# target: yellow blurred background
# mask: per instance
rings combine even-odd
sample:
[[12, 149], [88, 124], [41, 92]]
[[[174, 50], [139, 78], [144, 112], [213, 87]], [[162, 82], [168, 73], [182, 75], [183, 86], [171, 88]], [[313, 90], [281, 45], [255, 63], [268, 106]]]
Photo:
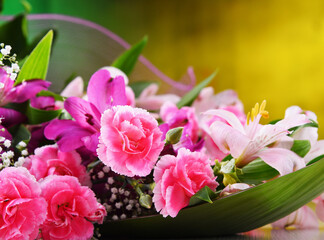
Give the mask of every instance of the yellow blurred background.
[[[127, 0], [119, 1], [97, 0], [93, 1], [79, 0], [55, 0], [51, 1], [29, 0], [33, 7], [32, 13], [45, 12], [52, 12], [81, 17], [98, 23], [105, 26], [122, 37], [130, 43], [134, 43], [145, 35], [149, 35], [149, 42], [143, 54], [161, 70], [174, 79], [179, 79], [188, 66], [193, 66], [198, 80], [202, 80], [219, 67], [220, 71], [213, 83], [216, 91], [232, 88], [236, 90], [244, 104], [247, 112], [257, 102], [267, 99], [271, 120], [283, 117], [285, 109], [291, 105], [298, 105], [304, 109], [313, 111], [317, 114], [319, 123], [324, 126], [324, 68], [323, 64], [324, 54], [324, 1], [320, 0], [305, 1], [301, 0], [292, 1], [268, 0], [263, 1], [253, 0], [245, 1], [241, 0], [189, 0], [185, 1], [175, 0], [152, 1], [146, 0]], [[6, 0], [5, 13], [11, 14], [19, 11], [19, 7], [14, 4], [15, 0]], [[320, 129], [320, 136], [324, 138], [324, 130]]]

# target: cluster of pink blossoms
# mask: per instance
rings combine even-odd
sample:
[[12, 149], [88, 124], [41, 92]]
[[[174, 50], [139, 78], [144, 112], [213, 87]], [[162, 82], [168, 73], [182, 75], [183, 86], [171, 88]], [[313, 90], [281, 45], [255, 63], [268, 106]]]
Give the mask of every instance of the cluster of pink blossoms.
[[[215, 95], [211, 87], [202, 90], [191, 106], [176, 107], [180, 97], [175, 95], [156, 95], [157, 88], [154, 84], [146, 88], [136, 99], [133, 90], [129, 87], [126, 75], [116, 68], [110, 67], [101, 69], [94, 73], [89, 82], [86, 95], [83, 95], [83, 82], [78, 78], [69, 84], [62, 93], [67, 99], [63, 103], [56, 101], [52, 96], [36, 96], [40, 90], [47, 89], [49, 83], [38, 79], [15, 86], [4, 72], [0, 70], [0, 80], [6, 87], [0, 90], [1, 106], [11, 102], [23, 102], [29, 100], [32, 106], [44, 111], [64, 108], [67, 114], [37, 126], [27, 126], [31, 133], [31, 138], [27, 146], [29, 153], [23, 160], [22, 167], [6, 167], [0, 173], [0, 239], [33, 239], [38, 236], [44, 239], [90, 239], [94, 232], [93, 222], [102, 223], [106, 215], [109, 220], [123, 219], [133, 214], [132, 209], [141, 207], [150, 209], [153, 201], [155, 210], [165, 216], [176, 217], [180, 210], [188, 206], [191, 198], [207, 186], [211, 191], [222, 190], [222, 196], [251, 187], [217, 167], [228, 162], [220, 162], [226, 157], [234, 163], [232, 170], [243, 167], [257, 159], [261, 159], [267, 164], [278, 171], [278, 175], [284, 175], [304, 167], [307, 162], [320, 155], [322, 142], [317, 140], [317, 128], [301, 128], [292, 136], [292, 129], [317, 120], [311, 112], [304, 112], [296, 106], [287, 110], [285, 118], [273, 124], [261, 125], [259, 120], [269, 114], [265, 109], [265, 102], [254, 107], [249, 115], [245, 115], [242, 104], [234, 91], [228, 90]], [[309, 140], [312, 148], [306, 156], [300, 156], [291, 150], [294, 140]], [[0, 108], [0, 114], [5, 120], [3, 124], [6, 129], [17, 123], [10, 122], [10, 114], [22, 115], [21, 122], [25, 122], [28, 117], [8, 108]], [[319, 200], [318, 215], [323, 216], [323, 201]], [[32, 92], [28, 91], [29, 86], [35, 85]], [[90, 176], [89, 169], [96, 174]], [[44, 144], [45, 140], [52, 142]], [[218, 182], [218, 176], [223, 176]]]

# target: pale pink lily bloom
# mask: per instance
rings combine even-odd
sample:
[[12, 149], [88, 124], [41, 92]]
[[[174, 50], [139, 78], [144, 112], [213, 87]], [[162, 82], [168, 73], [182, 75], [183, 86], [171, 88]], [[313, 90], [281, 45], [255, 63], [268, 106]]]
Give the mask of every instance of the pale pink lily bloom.
[[278, 220], [275, 222], [271, 224], [273, 228], [281, 228], [279, 229], [290, 227], [294, 227], [298, 229], [318, 229], [319, 225], [318, 219], [317, 218], [313, 210], [309, 207], [305, 205], [294, 212], [283, 218]]
[[174, 94], [167, 94], [157, 95], [158, 89], [158, 85], [154, 83], [152, 83], [146, 88], [142, 91], [140, 95], [136, 100], [136, 106], [142, 108], [149, 110], [159, 110], [164, 103], [168, 101], [173, 103], [175, 104], [180, 101], [180, 97]]
[[193, 102], [192, 107], [195, 108], [197, 114], [203, 112], [204, 112], [210, 109], [215, 109], [224, 108], [230, 106], [232, 106], [236, 108], [243, 113], [244, 109], [242, 102], [239, 99], [237, 93], [233, 90], [225, 90], [215, 95], [214, 90], [211, 86], [206, 88], [202, 89], [195, 101]]
[[[318, 137], [318, 128], [314, 127], [305, 127], [307, 128], [298, 129], [300, 130], [296, 131], [292, 137], [293, 139], [298, 140], [309, 140], [312, 146], [316, 144]], [[287, 108], [285, 112], [285, 118], [290, 116], [294, 116], [298, 114], [304, 114], [307, 118], [316, 122], [317, 122], [317, 118], [316, 114], [310, 111], [303, 111], [300, 107], [296, 106], [292, 106], [288, 108]]]
[[220, 197], [226, 196], [228, 195], [242, 191], [252, 187], [252, 186], [249, 185], [245, 183], [236, 183], [232, 184], [229, 184], [224, 188], [220, 194]]
[[263, 125], [259, 124], [265, 106], [261, 105], [260, 110], [257, 106], [257, 112], [254, 112], [251, 123], [243, 125], [233, 113], [222, 109], [212, 110], [205, 112], [205, 115], [213, 116], [217, 116], [225, 120], [227, 122], [219, 121], [215, 121], [209, 128], [209, 133], [214, 142], [220, 150], [226, 154], [231, 154], [236, 160], [237, 167], [241, 167], [258, 158], [260, 158], [266, 163], [277, 170], [282, 175], [284, 175], [299, 169], [305, 166], [303, 159], [293, 152], [283, 148], [269, 148], [268, 146], [285, 136], [289, 133], [288, 129], [310, 122], [305, 115], [301, 114], [292, 115], [272, 125]]

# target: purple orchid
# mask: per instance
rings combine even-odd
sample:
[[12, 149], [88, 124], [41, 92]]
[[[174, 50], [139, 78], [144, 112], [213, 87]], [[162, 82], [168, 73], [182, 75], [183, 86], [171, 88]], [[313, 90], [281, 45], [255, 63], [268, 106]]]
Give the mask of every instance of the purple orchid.
[[98, 143], [98, 138], [100, 134], [100, 121], [101, 115], [105, 110], [117, 105], [126, 105], [127, 99], [125, 89], [125, 79], [121, 76], [112, 77], [111, 73], [106, 69], [101, 69], [93, 74], [89, 82], [87, 90], [88, 101], [77, 97], [70, 97], [65, 101], [64, 106], [65, 110], [70, 113], [74, 120], [60, 120], [56, 119], [50, 122], [48, 126], [45, 129], [44, 133], [47, 139], [56, 140], [61, 151], [69, 151], [84, 147], [86, 148], [95, 155]]
[[26, 118], [23, 114], [13, 109], [3, 108], [6, 104], [11, 103], [21, 103], [26, 101], [35, 96], [39, 92], [46, 89], [50, 86], [50, 82], [45, 81], [40, 79], [25, 81], [15, 86], [14, 85], [14, 80], [12, 80], [4, 69], [0, 67], [0, 85], [1, 83], [0, 92], [0, 117], [3, 117], [4, 119], [2, 123], [5, 127], [10, 127], [16, 124], [23, 122]]
[[179, 110], [173, 102], [167, 102], [162, 105], [160, 112], [160, 115], [165, 124], [160, 125], [160, 128], [163, 133], [164, 139], [167, 131], [173, 128], [180, 127], [184, 127], [180, 142], [175, 145], [175, 150], [180, 149], [178, 148], [184, 147], [193, 151], [198, 151], [202, 148], [204, 143], [203, 140], [199, 140], [199, 129], [197, 117], [196, 117], [194, 108], [190, 107], [183, 107]]

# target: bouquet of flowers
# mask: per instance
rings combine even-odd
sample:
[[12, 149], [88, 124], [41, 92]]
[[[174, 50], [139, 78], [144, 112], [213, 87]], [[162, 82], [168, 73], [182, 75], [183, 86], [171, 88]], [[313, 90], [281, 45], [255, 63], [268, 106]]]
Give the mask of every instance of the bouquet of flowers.
[[[265, 101], [256, 104], [246, 116], [242, 103], [234, 90], [228, 90], [215, 94], [212, 87], [207, 87], [217, 72], [183, 94], [158, 94], [158, 83], [147, 81], [133, 82], [130, 75], [146, 43], [147, 37], [124, 52], [107, 67], [104, 62], [91, 76], [84, 91], [84, 80], [79, 77], [68, 79], [62, 91], [54, 92], [48, 89], [52, 83], [46, 80], [53, 39], [53, 31], [51, 30], [36, 43], [27, 44], [14, 55], [15, 44], [6, 36], [7, 43], [1, 43], [0, 80], [0, 115], [1, 119], [0, 144], [1, 155], [0, 188], [0, 239], [85, 239], [115, 236], [209, 236], [238, 233], [254, 229], [270, 223], [275, 227], [293, 226], [297, 228], [318, 227], [319, 220], [324, 221], [324, 196], [317, 197], [324, 191], [323, 141], [318, 139], [316, 114], [294, 106], [287, 109], [282, 119], [261, 125], [260, 120], [269, 116]], [[21, 15], [1, 26], [0, 31], [1, 35], [15, 24], [24, 22], [25, 15]], [[304, 204], [314, 199], [316, 212]], [[31, 46], [35, 47], [31, 52], [27, 51]]]

